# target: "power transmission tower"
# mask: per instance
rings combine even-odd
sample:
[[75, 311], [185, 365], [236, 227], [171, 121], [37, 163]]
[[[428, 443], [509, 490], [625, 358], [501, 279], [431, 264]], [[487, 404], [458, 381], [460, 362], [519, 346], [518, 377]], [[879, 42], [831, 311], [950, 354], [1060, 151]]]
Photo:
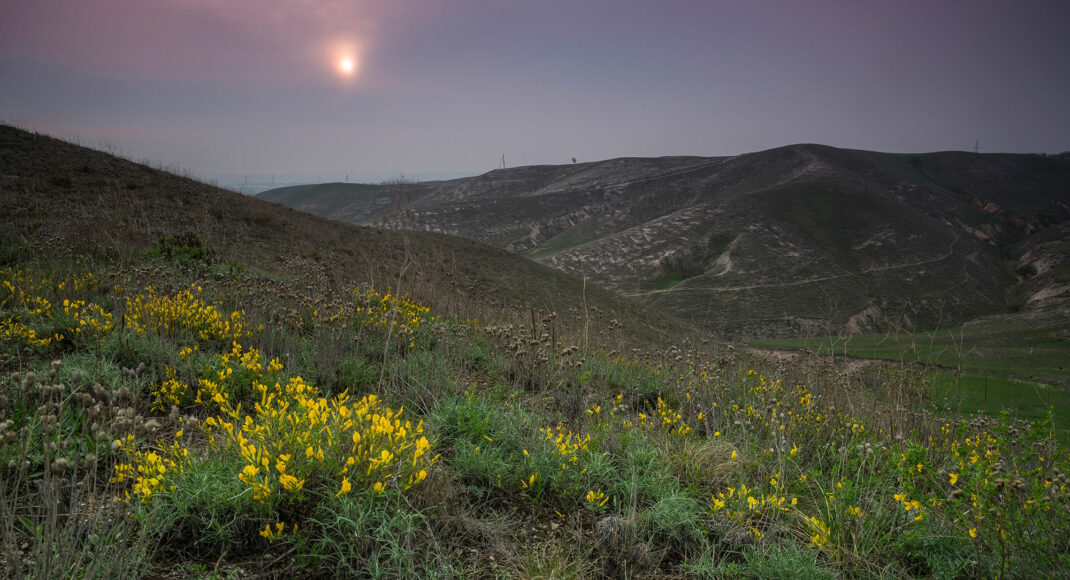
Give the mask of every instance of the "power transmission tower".
[[973, 149], [974, 154], [979, 153], [979, 141], [975, 139], [975, 143]]
[[505, 158], [504, 153], [501, 158], [499, 169], [503, 169], [506, 167], [505, 162]]

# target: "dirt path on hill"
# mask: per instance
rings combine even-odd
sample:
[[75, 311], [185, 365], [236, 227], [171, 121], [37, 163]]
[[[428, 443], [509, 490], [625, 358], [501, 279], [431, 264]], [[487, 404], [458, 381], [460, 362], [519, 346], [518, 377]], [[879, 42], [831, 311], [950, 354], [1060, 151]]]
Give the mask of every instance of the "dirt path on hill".
[[866, 274], [915, 267], [940, 262], [948, 259], [953, 255], [955, 246], [959, 240], [959, 235], [955, 231], [955, 238], [945, 254], [935, 258], [887, 266], [869, 268], [856, 273], [850, 273], [772, 284], [760, 284], [726, 287], [707, 287], [697, 286], [681, 288], [681, 284], [668, 288], [642, 292], [624, 293], [623, 296], [634, 297], [645, 296], [678, 291], [706, 291], [723, 292], [747, 290], [766, 288], [779, 288], [805, 285], [818, 282], [856, 277]]

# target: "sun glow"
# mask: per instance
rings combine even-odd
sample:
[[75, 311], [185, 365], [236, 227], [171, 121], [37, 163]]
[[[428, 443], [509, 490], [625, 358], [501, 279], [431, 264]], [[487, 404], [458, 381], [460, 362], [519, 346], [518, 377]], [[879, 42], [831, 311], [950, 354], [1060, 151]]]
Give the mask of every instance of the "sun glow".
[[366, 53], [364, 43], [350, 39], [325, 43], [319, 56], [324, 59], [323, 63], [328, 65], [327, 69], [336, 80], [350, 86], [357, 82], [364, 73]]

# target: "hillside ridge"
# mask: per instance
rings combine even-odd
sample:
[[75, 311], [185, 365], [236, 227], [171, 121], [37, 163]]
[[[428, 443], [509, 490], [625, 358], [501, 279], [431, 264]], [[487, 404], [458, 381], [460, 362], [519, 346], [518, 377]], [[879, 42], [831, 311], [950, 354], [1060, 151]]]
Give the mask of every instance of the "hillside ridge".
[[568, 165], [545, 165], [498, 169], [476, 177], [440, 182], [378, 186], [333, 184], [297, 186], [264, 192], [261, 197], [314, 213], [361, 224], [441, 232], [479, 240], [638, 298], [731, 337], [803, 335], [821, 330], [860, 331], [934, 327], [1024, 307], [1047, 308], [1065, 302], [1070, 263], [1064, 231], [1070, 217], [1070, 160], [1059, 156], [951, 152], [896, 154], [837, 148], [818, 144], [798, 144], [730, 157], [621, 158]]

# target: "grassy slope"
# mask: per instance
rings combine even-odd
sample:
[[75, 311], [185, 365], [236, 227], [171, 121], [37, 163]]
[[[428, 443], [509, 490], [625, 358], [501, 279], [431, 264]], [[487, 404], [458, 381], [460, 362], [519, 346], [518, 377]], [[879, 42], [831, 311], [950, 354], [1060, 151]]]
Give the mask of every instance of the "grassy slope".
[[946, 398], [954, 409], [969, 412], [981, 410], [995, 416], [1003, 409], [1014, 409], [1025, 418], [1042, 419], [1048, 406], [1053, 406], [1059, 419], [1057, 425], [1065, 440], [1070, 433], [1070, 426], [1065, 419], [1070, 413], [1070, 352], [1070, 338], [1066, 333], [1065, 321], [1056, 313], [1039, 317], [1037, 313], [984, 318], [954, 329], [921, 333], [881, 334], [865, 334], [836, 338], [808, 338], [753, 341], [752, 345], [759, 348], [796, 349], [806, 348], [820, 354], [848, 355], [852, 357], [919, 364], [928, 367], [927, 373], [941, 399]]
[[[2, 241], [9, 260], [25, 255], [46, 255], [73, 262], [77, 255], [129, 265], [157, 243], [161, 236], [199, 235], [215, 263], [233, 262], [270, 275], [291, 278], [312, 276], [404, 291], [442, 311], [463, 317], [478, 314], [477, 310], [537, 307], [541, 311], [577, 314], [583, 307], [583, 282], [495, 248], [449, 236], [419, 232], [402, 233], [343, 224], [203, 184], [54, 139], [0, 126], [0, 172], [6, 180], [0, 194], [6, 218]], [[664, 315], [651, 313], [592, 286], [585, 297], [600, 324], [615, 319], [632, 324], [647, 338], [678, 334], [685, 328]]]
[[[97, 577], [263, 575], [367, 577], [853, 577], [1056, 575], [1067, 568], [1070, 492], [1064, 475], [1070, 460], [1044, 429], [1013, 422], [941, 422], [926, 413], [910, 370], [876, 385], [888, 401], [843, 387], [839, 374], [811, 364], [760, 368], [733, 352], [693, 343], [653, 348], [642, 336], [664, 336], [664, 327], [588, 295], [586, 316], [566, 309], [584, 301], [577, 283], [554, 285], [538, 266], [466, 242], [349, 228], [216, 190], [69, 145], [4, 128], [2, 145], [5, 210], [0, 328], [39, 330], [36, 340], [20, 330], [0, 341], [0, 466], [0, 572], [11, 575]], [[180, 298], [195, 283], [198, 308], [145, 306], [159, 297]], [[432, 308], [366, 291], [398, 283]], [[563, 304], [557, 318], [510, 308], [525, 298], [541, 305]], [[405, 408], [398, 424], [369, 418], [370, 394], [384, 415]], [[203, 237], [160, 243], [159, 236], [186, 234], [191, 223]], [[149, 323], [164, 316], [178, 316], [170, 328]]]

